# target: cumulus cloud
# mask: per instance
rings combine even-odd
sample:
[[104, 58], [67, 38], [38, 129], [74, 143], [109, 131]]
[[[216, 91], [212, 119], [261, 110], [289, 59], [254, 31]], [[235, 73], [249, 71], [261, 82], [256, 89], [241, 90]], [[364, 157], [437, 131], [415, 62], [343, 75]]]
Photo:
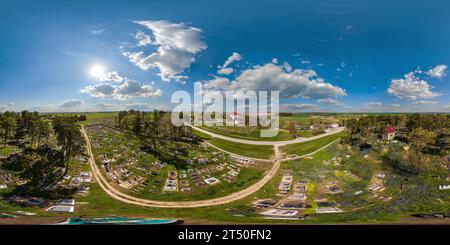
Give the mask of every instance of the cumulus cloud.
[[102, 102], [101, 103], [97, 103], [95, 106], [95, 108], [99, 109], [100, 110], [104, 110], [108, 108], [108, 105]]
[[159, 76], [165, 81], [173, 80], [180, 81], [187, 78], [181, 74], [195, 61], [195, 55], [208, 47], [201, 39], [201, 29], [189, 26], [183, 23], [174, 23], [167, 21], [135, 21], [135, 23], [145, 27], [151, 32], [151, 36], [138, 34], [138, 45], [143, 46], [150, 45], [156, 49], [149, 55], [145, 55], [144, 51], [130, 52], [123, 52], [123, 55], [129, 59], [133, 63], [143, 70], [148, 70], [152, 68], [159, 68]]
[[67, 109], [72, 109], [81, 108], [84, 102], [83, 101], [83, 100], [76, 99], [72, 99], [67, 101], [66, 101], [59, 106], [60, 108]]
[[427, 71], [426, 74], [431, 77], [436, 78], [442, 78], [446, 76], [446, 72], [447, 66], [445, 65], [437, 65], [437, 66]]
[[433, 92], [431, 87], [426, 80], [421, 79], [414, 74], [417, 72], [412, 72], [405, 74], [403, 78], [399, 79], [392, 79], [390, 86], [387, 91], [389, 95], [395, 96], [400, 99], [412, 100], [421, 99], [427, 99], [434, 98], [441, 95], [441, 93]]
[[138, 46], [146, 46], [152, 44], [152, 40], [150, 36], [141, 31], [138, 31], [135, 35], [135, 39], [139, 40], [138, 41]]
[[120, 100], [128, 100], [133, 98], [142, 97], [146, 98], [155, 97], [160, 97], [163, 93], [160, 89], [156, 89], [149, 85], [145, 85], [140, 82], [132, 80], [127, 80], [119, 84], [102, 83], [88, 86], [81, 90], [82, 93], [85, 93], [97, 98], [102, 98], [109, 97]]
[[160, 97], [163, 93], [160, 89], [156, 89], [149, 85], [147, 85], [137, 81], [129, 79], [120, 75], [119, 73], [115, 72], [108, 72], [109, 76], [105, 75], [102, 77], [104, 78], [101, 83], [96, 84], [87, 86], [80, 91], [83, 93], [88, 94], [93, 97], [100, 98], [105, 98], [110, 97], [114, 99], [123, 100], [128, 100], [133, 98], [142, 97], [146, 98], [155, 97]]
[[375, 102], [371, 102], [365, 103], [362, 105], [369, 107], [381, 107], [382, 105], [382, 103], [377, 101]]
[[239, 61], [243, 58], [242, 57], [239, 53], [235, 52], [233, 52], [231, 56], [227, 58], [223, 65], [218, 67], [219, 68], [218, 73], [221, 74], [228, 75], [234, 72], [234, 69], [230, 67], [229, 66], [234, 62]]
[[118, 82], [122, 82], [126, 79], [124, 77], [120, 75], [117, 71], [110, 71], [112, 72], [107, 72], [103, 74], [99, 77], [99, 81], [104, 82], [109, 81]]
[[12, 110], [15, 108], [12, 108], [16, 105], [15, 102], [10, 102], [6, 104], [0, 104], [0, 112], [4, 112], [8, 110]]
[[402, 106], [399, 104], [390, 104], [389, 107], [398, 108]]
[[345, 90], [324, 81], [324, 79], [318, 76], [315, 71], [308, 69], [303, 69], [287, 70], [284, 65], [278, 65], [269, 63], [261, 66], [257, 65], [243, 71], [233, 80], [221, 77], [216, 77], [209, 81], [204, 81], [204, 85], [205, 89], [227, 90], [238, 91], [280, 91], [280, 98], [301, 98], [322, 99], [336, 97], [341, 97], [346, 95]]
[[329, 98], [325, 98], [327, 99], [319, 99], [318, 102], [322, 104], [333, 105], [342, 105], [342, 103], [336, 100]]
[[167, 109], [166, 107], [158, 105], [145, 103], [136, 102], [132, 103], [115, 104], [113, 103], [105, 103], [101, 102], [96, 104], [93, 109], [96, 110], [109, 111], [130, 110], [130, 109], [148, 111], [148, 110], [159, 109]]
[[281, 105], [281, 109], [287, 111], [307, 111], [316, 110], [318, 109], [317, 105], [313, 104], [294, 103], [293, 103], [289, 104], [283, 104]]
[[447, 70], [447, 66], [445, 65], [438, 65], [433, 68], [427, 71], [426, 74], [431, 77], [438, 78], [442, 78], [446, 76], [447, 75], [446, 70]]
[[429, 101], [419, 100], [421, 101], [416, 101], [412, 104], [419, 105], [433, 105], [437, 103], [436, 101]]

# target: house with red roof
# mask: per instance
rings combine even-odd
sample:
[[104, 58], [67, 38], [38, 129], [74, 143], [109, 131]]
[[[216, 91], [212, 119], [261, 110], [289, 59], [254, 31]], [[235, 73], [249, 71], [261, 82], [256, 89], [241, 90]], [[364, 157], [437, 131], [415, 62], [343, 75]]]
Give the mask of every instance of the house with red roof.
[[388, 124], [386, 127], [385, 139], [388, 140], [393, 140], [395, 136], [396, 131], [392, 126]]
[[239, 116], [237, 112], [232, 112], [230, 115], [230, 116], [234, 123], [234, 125], [238, 125], [240, 122]]

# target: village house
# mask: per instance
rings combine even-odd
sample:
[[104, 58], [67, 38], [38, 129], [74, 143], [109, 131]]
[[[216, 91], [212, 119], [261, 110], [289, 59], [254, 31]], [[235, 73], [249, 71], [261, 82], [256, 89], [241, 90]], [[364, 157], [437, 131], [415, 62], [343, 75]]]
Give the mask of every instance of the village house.
[[386, 131], [384, 137], [385, 140], [393, 140], [395, 137], [396, 130], [390, 125], [387, 125], [386, 127]]

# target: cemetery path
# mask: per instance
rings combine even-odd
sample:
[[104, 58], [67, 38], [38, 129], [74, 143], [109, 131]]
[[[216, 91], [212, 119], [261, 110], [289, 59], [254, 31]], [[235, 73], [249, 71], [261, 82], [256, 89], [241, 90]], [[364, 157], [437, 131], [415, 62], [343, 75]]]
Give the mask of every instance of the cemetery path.
[[[275, 156], [274, 163], [271, 169], [267, 170], [263, 178], [251, 185], [240, 191], [232, 193], [226, 196], [210, 199], [194, 201], [164, 201], [144, 199], [135, 197], [124, 193], [118, 190], [113, 186], [109, 182], [101, 172], [95, 162], [94, 156], [92, 152], [91, 143], [83, 125], [81, 131], [86, 141], [87, 151], [89, 155], [89, 162], [92, 172], [92, 174], [99, 185], [110, 197], [125, 203], [142, 206], [165, 208], [194, 208], [221, 205], [233, 202], [245, 198], [261, 189], [264, 186], [275, 176], [279, 169], [282, 161], [283, 156], [279, 149], [282, 144], [274, 144], [271, 142], [274, 146]], [[339, 132], [338, 130], [331, 133]], [[325, 135], [321, 135], [322, 138]]]
[[290, 144], [300, 143], [309, 141], [317, 139], [334, 134], [338, 133], [346, 129], [344, 128], [346, 127], [340, 127], [332, 131], [318, 135], [313, 136], [305, 138], [301, 137], [296, 138], [296, 139], [284, 141], [267, 141], [249, 140], [230, 137], [215, 133], [212, 132], [195, 126], [191, 126], [191, 127], [200, 132], [211, 136], [217, 138], [229, 141], [243, 144], [260, 145], [265, 145], [282, 146]]

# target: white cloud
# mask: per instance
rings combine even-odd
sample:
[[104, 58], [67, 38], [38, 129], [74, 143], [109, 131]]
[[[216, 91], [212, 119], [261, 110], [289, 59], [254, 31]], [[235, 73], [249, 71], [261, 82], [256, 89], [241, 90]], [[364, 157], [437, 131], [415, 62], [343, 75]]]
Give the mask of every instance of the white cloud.
[[318, 109], [317, 105], [313, 104], [291, 103], [293, 104], [283, 104], [281, 105], [281, 109], [285, 111], [302, 111], [309, 110], [307, 111], [316, 110]]
[[436, 101], [429, 101], [419, 100], [421, 101], [417, 101], [412, 104], [421, 105], [433, 105], [437, 103]]
[[105, 30], [103, 29], [99, 29], [97, 30], [93, 30], [90, 32], [94, 35], [98, 35], [102, 34]]
[[378, 102], [371, 102], [365, 103], [362, 105], [369, 107], [381, 107], [382, 105], [382, 103], [377, 101]]
[[132, 103], [118, 104], [106, 103], [100, 102], [102, 103], [97, 103], [92, 109], [93, 111], [97, 110], [108, 111], [113, 111], [128, 110], [133, 109], [138, 110], [149, 111], [147, 110], [161, 109], [166, 110], [170, 108], [166, 108], [168, 107], [152, 104], [136, 102]]
[[437, 66], [427, 71], [426, 74], [431, 77], [436, 78], [442, 78], [446, 76], [446, 72], [447, 66], [445, 65], [437, 65]]
[[303, 64], [310, 64], [312, 63], [308, 60], [301, 60], [300, 63]]
[[102, 102], [97, 104], [96, 103], [95, 108], [99, 108], [97, 109], [102, 110], [108, 109], [108, 106], [110, 106], [106, 104]]
[[342, 105], [342, 103], [336, 100], [329, 98], [325, 98], [327, 99], [319, 99], [318, 102], [322, 104], [333, 105]]
[[167, 21], [135, 21], [135, 23], [143, 26], [150, 30], [152, 37], [148, 36], [152, 42], [150, 43], [141, 34], [138, 45], [142, 44], [151, 45], [157, 48], [149, 56], [145, 55], [143, 51], [133, 52], [123, 52], [124, 56], [128, 57], [130, 61], [139, 67], [143, 70], [148, 70], [151, 68], [158, 68], [160, 77], [165, 81], [175, 80], [180, 81], [187, 78], [181, 75], [195, 60], [195, 55], [208, 47], [201, 39], [201, 30], [197, 28], [189, 26], [183, 23], [174, 23]]
[[12, 110], [11, 111], [15, 108], [12, 108], [16, 105], [15, 102], [10, 102], [6, 104], [0, 104], [0, 112], [4, 112], [8, 110]]
[[117, 82], [122, 82], [126, 79], [124, 77], [120, 75], [117, 71], [110, 71], [112, 72], [107, 72], [101, 75], [98, 79], [102, 82], [110, 81]]
[[227, 75], [232, 74], [234, 71], [234, 69], [230, 67], [226, 67], [228, 68], [220, 68], [217, 72], [219, 73], [217, 74]]
[[389, 107], [391, 107], [398, 108], [402, 106], [399, 104], [390, 104]]
[[140, 82], [132, 80], [127, 80], [117, 85], [116, 84], [102, 83], [88, 86], [81, 90], [82, 93], [85, 93], [97, 98], [104, 98], [109, 97], [120, 100], [128, 100], [133, 98], [142, 97], [146, 98], [155, 97], [160, 97], [163, 93], [160, 89], [156, 89], [149, 85], [145, 85]]
[[283, 67], [284, 65], [279, 66], [272, 63], [269, 63], [261, 66], [257, 65], [245, 70], [234, 80], [230, 80], [225, 78], [217, 77], [210, 81], [204, 81], [205, 88], [209, 89], [241, 91], [280, 91], [280, 98], [303, 98], [322, 99], [336, 97], [341, 97], [346, 95], [345, 90], [337, 86], [333, 86], [332, 84], [325, 82], [323, 78], [317, 76], [315, 71], [308, 69], [297, 69], [290, 71], [288, 71]]
[[152, 44], [153, 41], [152, 40], [150, 36], [141, 31], [138, 31], [135, 35], [135, 37], [138, 41], [138, 46], [146, 46]]
[[421, 99], [427, 99], [434, 98], [442, 94], [435, 92], [431, 91], [432, 87], [428, 83], [427, 81], [420, 78], [416, 76], [414, 72], [406, 73], [403, 78], [399, 79], [392, 79], [390, 86], [387, 91], [389, 95], [395, 96], [400, 99], [412, 100]]
[[78, 109], [82, 107], [84, 102], [83, 101], [83, 100], [76, 99], [72, 99], [67, 101], [66, 101], [59, 106], [60, 108], [65, 109]]
[[102, 82], [94, 85], [90, 85], [82, 89], [81, 92], [92, 96], [98, 98], [105, 98], [109, 97], [120, 100], [128, 100], [133, 98], [142, 97], [146, 98], [155, 97], [159, 97], [164, 93], [159, 89], [155, 89], [150, 85], [146, 85], [140, 82], [123, 77], [119, 73], [114, 71], [106, 73], [102, 77]]
[[233, 52], [231, 56], [227, 58], [223, 65], [218, 67], [219, 68], [218, 73], [221, 74], [228, 75], [234, 72], [234, 69], [230, 67], [229, 66], [234, 62], [239, 61], [243, 58], [242, 57], [239, 53], [235, 52]]
[[291, 65], [287, 62], [285, 62], [283, 63], [283, 67], [287, 72], [291, 72], [293, 69]]

